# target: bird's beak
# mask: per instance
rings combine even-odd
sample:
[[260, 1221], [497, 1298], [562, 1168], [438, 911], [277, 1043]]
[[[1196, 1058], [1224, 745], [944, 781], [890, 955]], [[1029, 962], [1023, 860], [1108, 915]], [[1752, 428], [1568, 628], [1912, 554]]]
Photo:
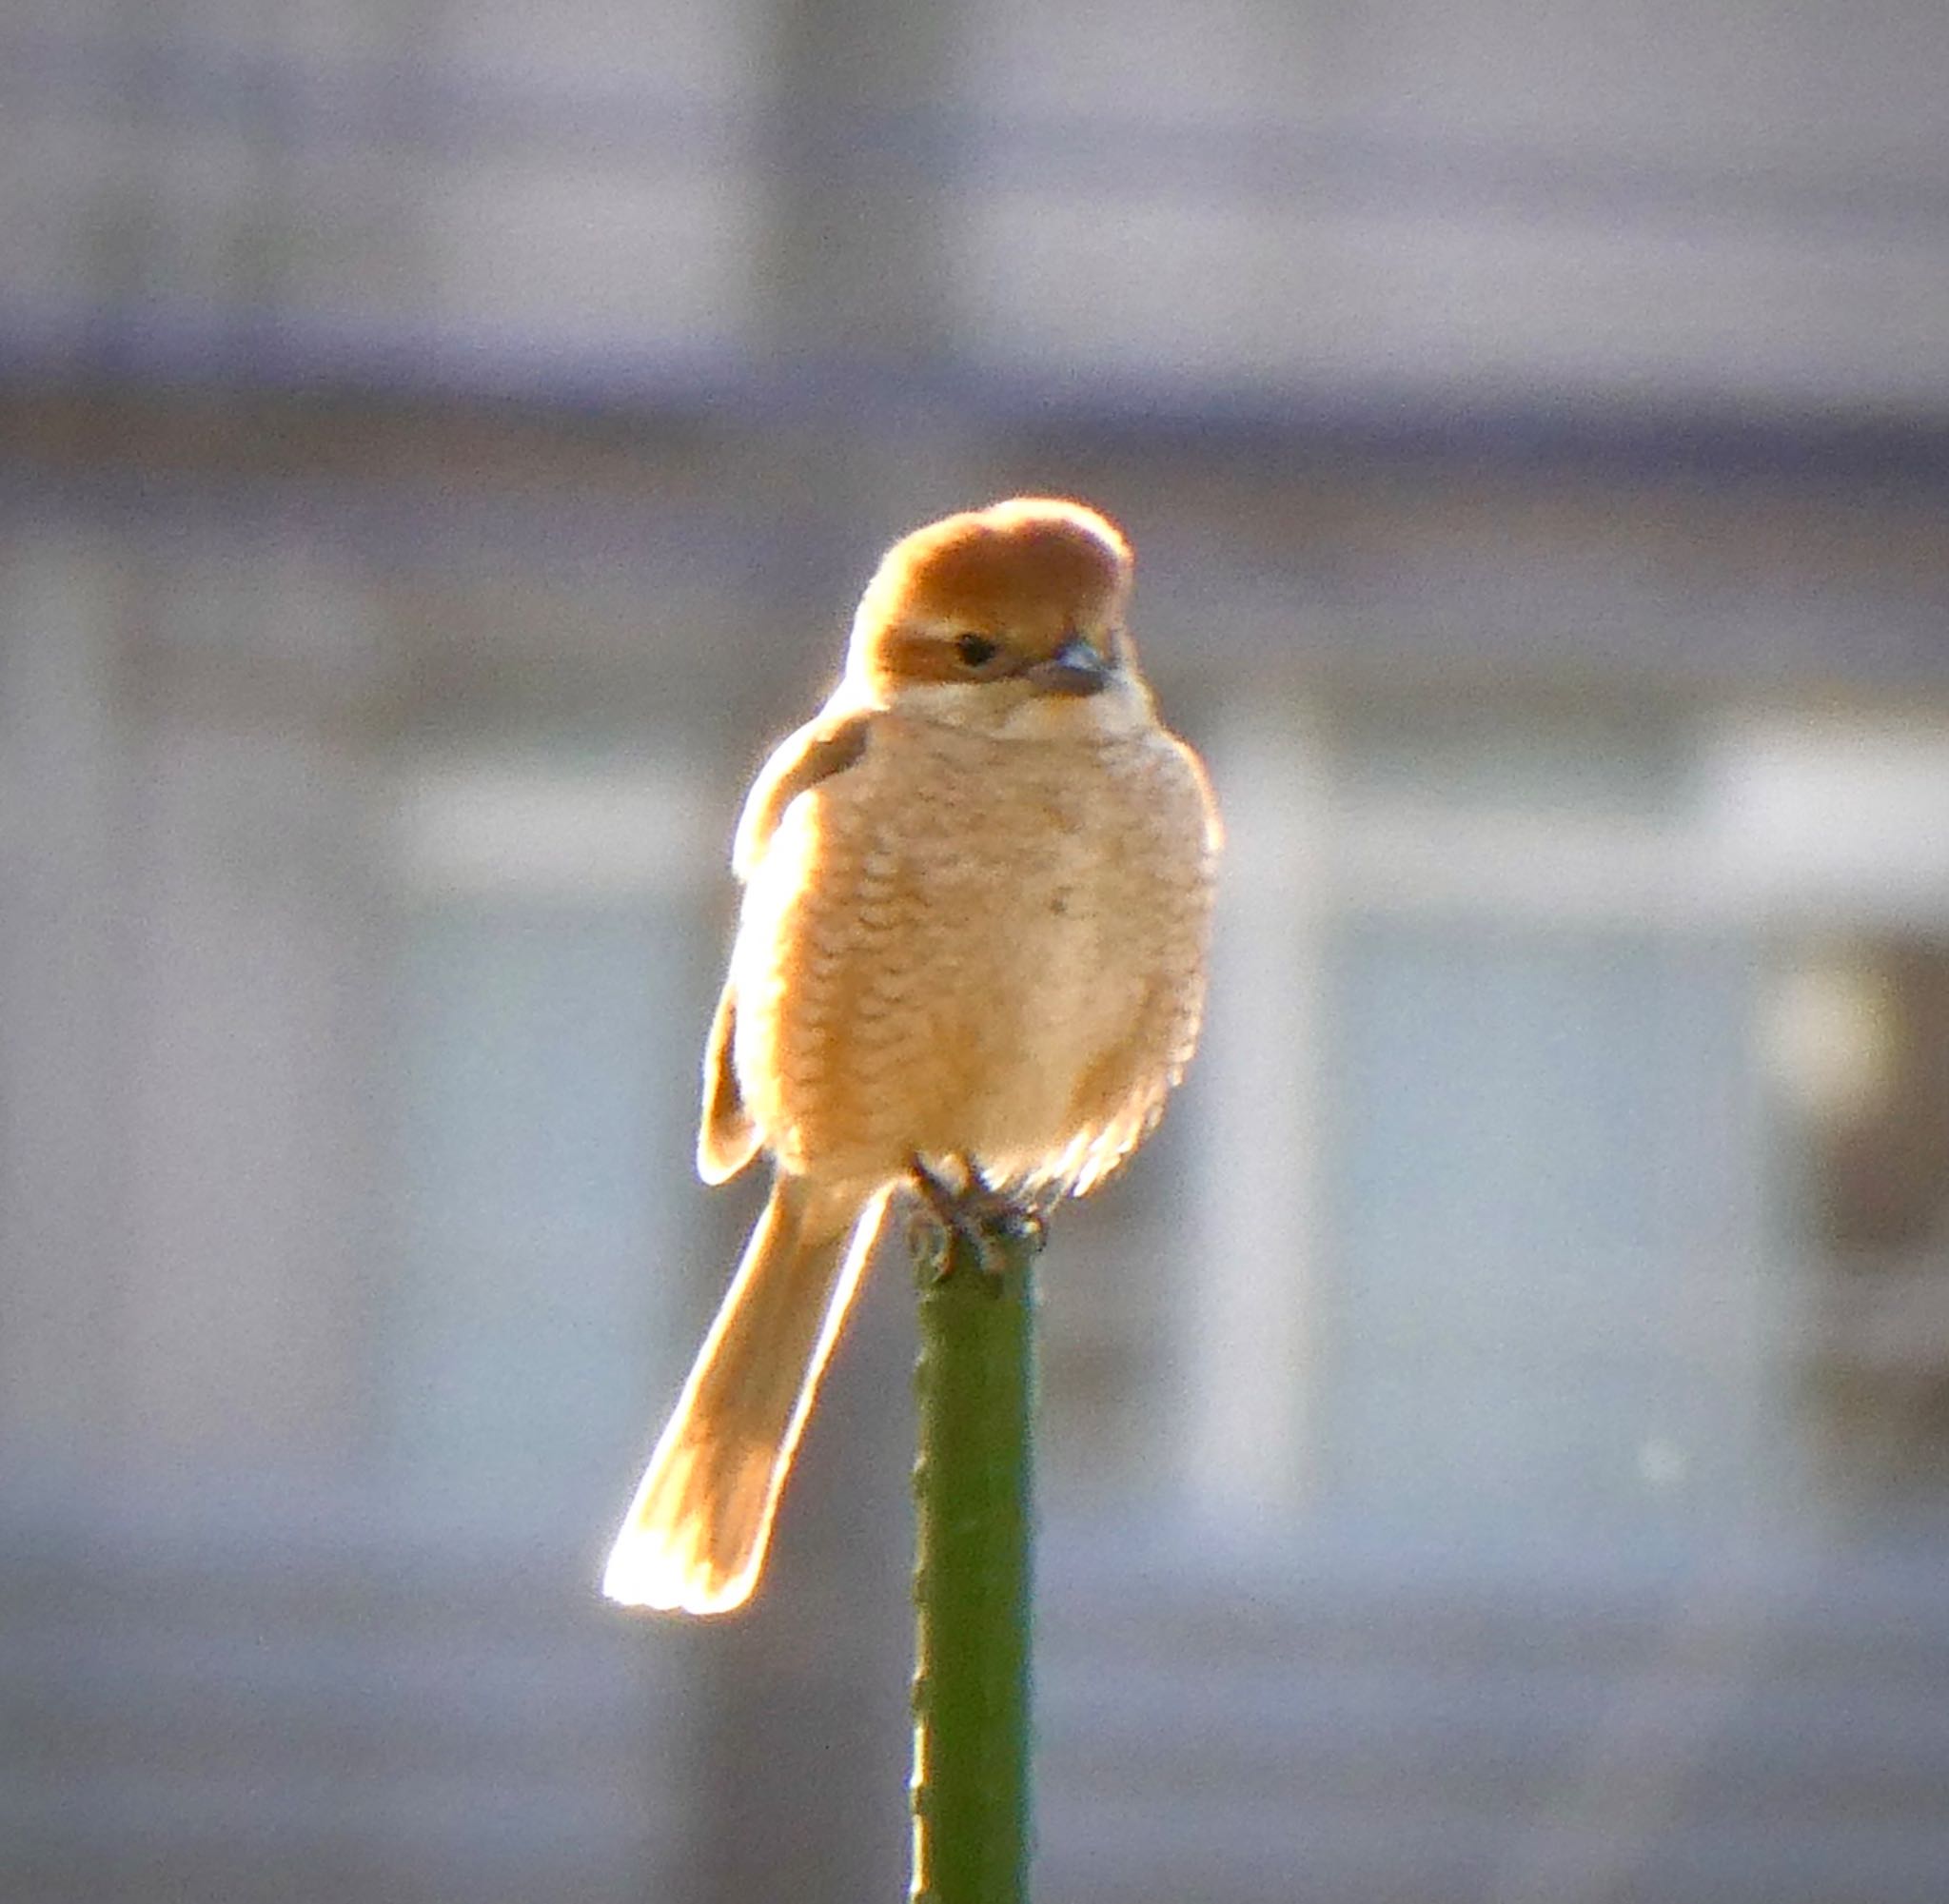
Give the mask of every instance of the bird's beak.
[[1039, 693], [1081, 697], [1097, 694], [1108, 684], [1112, 665], [1086, 639], [1074, 636], [1064, 642], [1052, 656], [1024, 669], [1023, 677]]

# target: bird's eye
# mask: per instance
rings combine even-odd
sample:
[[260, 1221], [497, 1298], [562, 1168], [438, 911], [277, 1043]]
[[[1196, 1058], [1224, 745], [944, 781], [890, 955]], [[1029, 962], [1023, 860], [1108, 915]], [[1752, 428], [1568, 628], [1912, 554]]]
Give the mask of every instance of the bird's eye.
[[998, 651], [997, 642], [974, 633], [965, 633], [955, 638], [954, 644], [958, 658], [969, 668], [979, 668], [993, 659]]

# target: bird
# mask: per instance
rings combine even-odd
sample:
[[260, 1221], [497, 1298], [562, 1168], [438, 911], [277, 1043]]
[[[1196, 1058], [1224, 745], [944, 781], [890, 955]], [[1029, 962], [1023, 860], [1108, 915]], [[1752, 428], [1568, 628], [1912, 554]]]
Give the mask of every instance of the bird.
[[725, 980], [706, 1042], [697, 1169], [708, 1184], [726, 1182], [763, 1153], [772, 1170], [769, 1196], [609, 1554], [601, 1588], [617, 1603], [709, 1616], [740, 1607], [757, 1585], [792, 1460], [891, 1198], [915, 1192], [954, 1223], [958, 1209], [1040, 1214], [1100, 1185], [1152, 1130], [1191, 1057], [1202, 1013], [1221, 817], [1200, 757], [1161, 723], [1126, 622], [1133, 559], [1124, 534], [1097, 510], [1060, 497], [1015, 497], [925, 524], [888, 548], [859, 599], [839, 681], [816, 716], [780, 743], [749, 790], [732, 848], [742, 896]]

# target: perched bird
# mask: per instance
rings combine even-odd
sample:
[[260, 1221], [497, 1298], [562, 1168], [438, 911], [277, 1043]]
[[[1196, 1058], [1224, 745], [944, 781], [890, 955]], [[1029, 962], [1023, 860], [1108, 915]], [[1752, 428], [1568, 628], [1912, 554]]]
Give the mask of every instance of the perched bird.
[[732, 854], [744, 895], [729, 970], [707, 1044], [698, 1168], [707, 1183], [725, 1181], [764, 1150], [774, 1172], [770, 1197], [612, 1549], [602, 1587], [618, 1602], [711, 1615], [739, 1606], [754, 1589], [791, 1459], [891, 1194], [899, 1188], [1033, 1211], [1097, 1185], [1149, 1132], [1191, 1056], [1198, 1029], [1219, 818], [1198, 757], [1160, 724], [1124, 620], [1132, 563], [1122, 535], [1103, 517], [1073, 501], [1019, 498], [923, 526], [887, 552], [858, 604], [842, 679], [817, 716], [779, 745], [748, 795]]

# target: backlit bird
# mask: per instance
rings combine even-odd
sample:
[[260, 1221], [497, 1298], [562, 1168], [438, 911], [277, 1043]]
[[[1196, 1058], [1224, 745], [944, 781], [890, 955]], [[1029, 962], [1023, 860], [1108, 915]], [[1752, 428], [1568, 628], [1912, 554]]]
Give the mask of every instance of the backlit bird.
[[887, 552], [859, 603], [841, 681], [816, 717], [780, 744], [748, 795], [732, 856], [745, 892], [730, 967], [706, 1049], [699, 1170], [717, 1184], [764, 1151], [774, 1171], [771, 1195], [616, 1541], [602, 1584], [613, 1600], [706, 1615], [737, 1607], [754, 1588], [792, 1456], [892, 1191], [918, 1179], [1033, 1208], [1091, 1189], [1142, 1141], [1190, 1058], [1198, 1029], [1219, 819], [1194, 754], [1160, 724], [1125, 623], [1132, 557], [1112, 523], [1073, 501], [1020, 498], [917, 529]]

